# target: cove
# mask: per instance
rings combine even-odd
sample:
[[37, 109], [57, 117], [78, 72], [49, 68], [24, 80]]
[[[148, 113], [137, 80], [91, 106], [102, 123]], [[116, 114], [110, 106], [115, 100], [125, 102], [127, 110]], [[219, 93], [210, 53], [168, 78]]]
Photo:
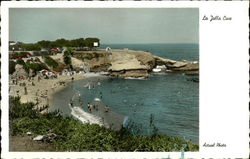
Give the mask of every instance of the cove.
[[87, 112], [87, 103], [92, 103], [95, 98], [100, 98], [103, 105], [108, 105], [111, 111], [118, 114], [117, 118], [109, 119], [115, 122], [122, 119], [119, 116], [126, 116], [140, 128], [140, 135], [148, 135], [150, 122], [153, 117], [153, 122], [159, 133], [165, 134], [169, 136], [178, 136], [197, 144], [199, 143], [199, 84], [189, 79], [198, 78], [198, 75], [193, 76], [189, 76], [181, 74], [151, 74], [148, 78], [140, 80], [136, 79], [129, 79], [106, 77], [102, 77], [88, 78], [70, 83], [64, 90], [55, 94], [53, 100], [53, 110], [58, 109], [65, 114], [70, 114], [70, 110], [68, 106], [68, 103], [76, 91], [80, 91], [81, 98], [84, 103], [82, 108]]

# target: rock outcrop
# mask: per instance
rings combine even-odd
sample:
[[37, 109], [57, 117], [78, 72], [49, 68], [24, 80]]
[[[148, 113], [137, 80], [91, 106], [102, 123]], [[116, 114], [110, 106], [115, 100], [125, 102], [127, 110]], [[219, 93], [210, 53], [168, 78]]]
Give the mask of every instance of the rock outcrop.
[[198, 62], [190, 61], [177, 61], [165, 58], [160, 57], [152, 54], [148, 52], [140, 51], [129, 50], [113, 49], [111, 53], [104, 50], [92, 51], [84, 51], [78, 52], [80, 51], [74, 53], [74, 57], [83, 61], [89, 64], [90, 71], [95, 72], [104, 71], [108, 71], [111, 76], [126, 77], [147, 77], [152, 70], [158, 66], [162, 65], [166, 66], [166, 70], [169, 72], [186, 73], [193, 73], [197, 74], [199, 70], [199, 66]]
[[156, 56], [155, 55], [156, 64], [159, 65], [165, 65], [169, 73], [170, 72], [182, 73], [191, 74], [198, 74], [199, 72], [199, 63], [196, 61], [177, 61]]
[[[102, 72], [100, 71], [108, 72], [110, 76], [125, 77], [146, 77], [152, 72], [167, 72], [193, 74], [199, 74], [199, 63], [196, 61], [178, 61], [170, 59], [160, 57], [148, 52], [143, 51], [139, 51], [124, 49], [114, 49], [111, 51], [102, 50], [86, 51], [75, 51], [71, 58], [72, 64], [73, 69], [77, 70], [81, 70], [87, 68], [88, 71], [93, 72]], [[34, 60], [26, 59], [26, 62], [30, 61], [32, 62], [36, 62], [41, 64], [45, 64], [49, 69], [57, 72], [61, 72], [66, 66], [63, 59], [63, 54], [57, 54], [50, 57], [57, 62], [58, 66], [53, 68], [46, 65], [43, 57], [38, 57]], [[16, 65], [16, 70], [12, 75], [21, 76], [29, 76], [21, 65]], [[159, 66], [165, 67], [159, 71]]]
[[[111, 65], [108, 69], [108, 70], [112, 76], [131, 77], [143, 77], [148, 76], [148, 70], [150, 70], [154, 67], [150, 65], [152, 63], [148, 57], [151, 57], [148, 55], [143, 55], [142, 53], [134, 51], [126, 50], [121, 50], [119, 51], [117, 50], [113, 52], [112, 53], [111, 61]], [[151, 60], [153, 61], [153, 57]]]
[[79, 59], [87, 64], [88, 64], [89, 69], [92, 73], [93, 72], [107, 71], [110, 66], [111, 66], [110, 57], [110, 53], [107, 52], [103, 50], [97, 50], [95, 51], [78, 51], [74, 52], [74, 58]]

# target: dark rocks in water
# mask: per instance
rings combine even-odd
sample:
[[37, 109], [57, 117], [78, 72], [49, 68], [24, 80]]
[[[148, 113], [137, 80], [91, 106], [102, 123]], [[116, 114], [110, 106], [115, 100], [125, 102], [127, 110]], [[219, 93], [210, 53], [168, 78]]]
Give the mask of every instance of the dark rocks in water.
[[170, 70], [172, 71], [170, 72], [177, 73], [194, 74], [199, 74], [199, 62], [197, 61], [177, 61], [156, 56], [154, 56], [156, 61], [156, 64], [159, 65], [165, 65], [169, 71]]
[[134, 78], [143, 77], [148, 77], [149, 75], [148, 70], [142, 70], [144, 69], [139, 70], [140, 69], [136, 70], [131, 70], [115, 71], [110, 71], [109, 74], [110, 76], [119, 77], [127, 78], [128, 77], [136, 77]]
[[187, 73], [190, 72], [199, 71], [199, 63], [187, 63], [185, 66], [177, 68], [172, 68], [173, 71], [179, 71], [184, 73], [187, 72]]
[[194, 76], [199, 74], [199, 71], [197, 70], [195, 71], [187, 71], [183, 73], [186, 75]]
[[198, 83], [199, 82], [199, 78], [189, 78], [191, 79], [187, 79], [187, 81], [190, 81]]

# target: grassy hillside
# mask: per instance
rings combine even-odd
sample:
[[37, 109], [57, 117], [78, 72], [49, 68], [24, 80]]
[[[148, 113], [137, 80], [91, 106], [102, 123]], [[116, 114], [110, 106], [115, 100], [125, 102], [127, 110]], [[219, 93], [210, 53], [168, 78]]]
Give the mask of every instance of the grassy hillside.
[[199, 147], [198, 146], [187, 141], [182, 140], [178, 137], [169, 137], [165, 135], [161, 134], [155, 134], [151, 136], [134, 136], [125, 129], [121, 129], [120, 131], [116, 131], [109, 129], [104, 128], [97, 125], [83, 124], [70, 117], [61, 116], [58, 112], [45, 114], [41, 114], [34, 110], [34, 103], [21, 104], [18, 98], [10, 97], [10, 111], [9, 115], [10, 119], [10, 136], [21, 135], [31, 131], [33, 135], [44, 135], [49, 132], [55, 134], [54, 138], [47, 141], [51, 144], [56, 147], [57, 151], [179, 151], [184, 144], [186, 144], [185, 151], [198, 151]]

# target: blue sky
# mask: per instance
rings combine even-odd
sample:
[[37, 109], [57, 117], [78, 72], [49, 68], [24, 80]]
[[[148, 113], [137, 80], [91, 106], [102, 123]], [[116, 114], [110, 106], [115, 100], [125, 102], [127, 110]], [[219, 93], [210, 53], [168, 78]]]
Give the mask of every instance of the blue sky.
[[30, 8], [10, 8], [9, 24], [10, 40], [25, 42], [36, 42], [42, 40], [55, 40], [61, 38], [69, 39], [93, 37], [101, 38], [101, 43], [178, 43], [199, 43], [199, 12], [198, 8], [178, 8], [133, 9], [125, 8], [121, 9], [109, 8], [88, 8], [70, 9], [40, 8], [36, 9]]

